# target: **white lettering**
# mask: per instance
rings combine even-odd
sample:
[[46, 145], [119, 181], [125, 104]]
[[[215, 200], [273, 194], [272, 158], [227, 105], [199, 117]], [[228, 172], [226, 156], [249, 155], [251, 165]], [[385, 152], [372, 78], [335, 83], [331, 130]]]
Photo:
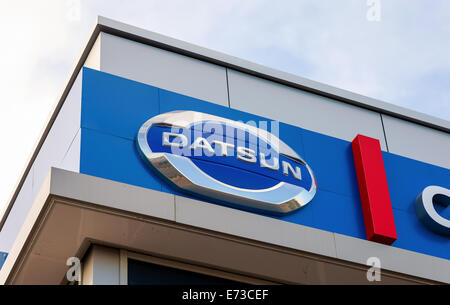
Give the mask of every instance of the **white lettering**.
[[190, 149], [195, 151], [196, 150], [200, 148], [200, 149], [205, 150], [211, 155], [214, 155], [214, 151], [210, 143], [205, 139], [201, 137], [198, 137], [192, 144], [190, 147]]
[[289, 171], [293, 174], [294, 178], [299, 179], [297, 180], [302, 180], [301, 173], [301, 169], [297, 166], [295, 166], [295, 171], [291, 164], [285, 161], [282, 161], [283, 173], [284, 175], [289, 176]]
[[255, 163], [257, 162], [256, 153], [254, 150], [244, 147], [237, 147], [237, 158], [243, 161], [251, 163]]
[[445, 207], [450, 205], [450, 190], [443, 187], [435, 186], [427, 186], [422, 192], [416, 199], [415, 204], [416, 213], [418, 217], [423, 224], [433, 231], [437, 233], [445, 235], [450, 236], [450, 219], [445, 218], [439, 214], [435, 207], [435, 203], [441, 205]]
[[[162, 138], [163, 144], [161, 145], [166, 146], [181, 148], [185, 147], [187, 145], [188, 141], [186, 136], [182, 134], [173, 133], [167, 132], [163, 132]], [[179, 141], [180, 142], [175, 142], [176, 140], [177, 138]], [[174, 139], [172, 142], [170, 140], [171, 138]]]
[[[203, 150], [208, 156], [214, 156], [216, 153], [221, 156], [229, 156], [234, 154], [234, 149], [236, 148], [236, 154], [238, 159], [249, 163], [257, 163], [259, 158], [259, 163], [261, 167], [276, 171], [280, 169], [280, 162], [279, 158], [272, 155], [274, 151], [268, 153], [272, 156], [267, 160], [265, 154], [261, 152], [257, 155], [256, 150], [241, 146], [236, 146], [232, 143], [228, 143], [217, 140], [210, 142], [214, 145], [214, 149], [208, 140], [202, 137], [196, 138], [194, 142], [189, 146], [187, 136], [177, 133], [167, 132], [163, 132], [162, 137], [163, 146], [168, 146], [178, 148], [186, 148], [195, 151], [193, 155], [201, 155]], [[301, 181], [302, 180], [301, 169], [300, 167], [283, 160], [281, 163], [283, 173], [286, 177], [292, 174], [294, 178]], [[181, 155], [187, 155], [183, 153], [178, 154]]]
[[215, 140], [212, 142], [215, 146], [219, 146], [220, 148], [220, 155], [223, 156], [228, 156], [228, 148], [233, 149], [235, 148], [234, 144], [223, 142]]
[[261, 167], [264, 167], [273, 170], [278, 170], [279, 168], [279, 159], [276, 157], [272, 157], [271, 159], [273, 160], [273, 164], [271, 165], [268, 164], [266, 158], [265, 160], [265, 155], [262, 153], [260, 153], [260, 163]]

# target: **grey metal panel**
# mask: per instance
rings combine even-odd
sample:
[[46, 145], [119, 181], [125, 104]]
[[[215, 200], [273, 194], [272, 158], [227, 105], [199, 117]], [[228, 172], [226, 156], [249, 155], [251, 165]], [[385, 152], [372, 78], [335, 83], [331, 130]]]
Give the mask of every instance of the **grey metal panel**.
[[26, 216], [26, 212], [27, 212], [31, 205], [32, 199], [32, 176], [33, 168], [29, 173], [22, 187], [20, 192], [15, 201], [15, 203], [10, 213], [10, 217], [8, 217], [3, 228], [0, 232], [0, 251], [5, 252], [9, 252], [13, 244]]
[[174, 207], [174, 195], [109, 180], [83, 174], [76, 174], [72, 172], [52, 167], [51, 172], [52, 177], [50, 191], [52, 194], [88, 202], [92, 202], [115, 209], [119, 209], [141, 214], [170, 220], [174, 220], [175, 216]]
[[334, 244], [333, 234], [325, 231], [313, 228], [282, 221], [268, 217], [242, 211], [179, 196], [175, 196], [176, 210], [176, 222], [234, 235], [304, 251], [311, 252], [332, 257], [336, 256]]
[[450, 283], [450, 265], [448, 260], [410, 251], [405, 250], [390, 246], [338, 234], [335, 233], [335, 238], [337, 257], [341, 259], [362, 264], [366, 264], [368, 258], [373, 257], [380, 259], [381, 265], [381, 281], [382, 279], [382, 270], [385, 269], [393, 271], [430, 279], [443, 282]]
[[449, 132], [450, 130], [450, 122], [445, 120], [421, 113], [368, 97], [348, 91], [311, 80], [295, 75], [270, 68], [228, 55], [156, 33], [100, 16], [98, 18], [98, 28], [102, 31], [150, 45], [182, 54], [253, 75], [279, 83], [301, 89], [344, 102], [379, 112], [392, 115]]
[[386, 150], [384, 136], [380, 114], [366, 109], [336, 101], [331, 99], [276, 83], [235, 71], [229, 69], [228, 74], [229, 83], [230, 105], [233, 108], [256, 114], [280, 121], [345, 140], [352, 141], [357, 134], [361, 134], [379, 139], [382, 149]]
[[382, 115], [383, 119], [388, 146], [390, 152], [411, 158], [417, 160], [429, 163], [450, 169], [450, 134], [442, 131], [419, 125], [386, 115]]
[[100, 59], [101, 65], [101, 71], [113, 74], [196, 98], [222, 105], [228, 106], [228, 100], [226, 76], [226, 72], [225, 68], [212, 64], [178, 54], [108, 34], [101, 33], [101, 55]]

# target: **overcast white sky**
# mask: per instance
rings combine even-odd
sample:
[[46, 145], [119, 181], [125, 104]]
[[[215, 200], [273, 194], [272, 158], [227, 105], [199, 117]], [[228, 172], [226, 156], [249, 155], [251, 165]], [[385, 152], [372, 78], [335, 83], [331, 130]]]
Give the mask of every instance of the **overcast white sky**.
[[[0, 0], [0, 69], [0, 136], [2, 140], [0, 155], [0, 209], [6, 203], [46, 122], [48, 116], [92, 30], [97, 15], [101, 15], [268, 66], [445, 119], [450, 121], [450, 0], [291, 0], [287, 1], [183, 0], [126, 0]], [[380, 2], [380, 15], [368, 14], [370, 2]], [[370, 13], [377, 12], [373, 5]], [[370, 20], [379, 17], [379, 22]]]

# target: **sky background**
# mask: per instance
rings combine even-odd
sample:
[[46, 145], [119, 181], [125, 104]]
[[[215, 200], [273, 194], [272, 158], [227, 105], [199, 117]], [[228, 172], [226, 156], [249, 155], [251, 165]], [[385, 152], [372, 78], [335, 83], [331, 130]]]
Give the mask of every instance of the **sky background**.
[[101, 15], [257, 63], [438, 117], [450, 121], [450, 0], [292, 0], [287, 1], [181, 0], [138, 1], [98, 0], [0, 0], [0, 70], [0, 136], [2, 140], [0, 160], [0, 209], [6, 204], [61, 92], [92, 31], [97, 15]]

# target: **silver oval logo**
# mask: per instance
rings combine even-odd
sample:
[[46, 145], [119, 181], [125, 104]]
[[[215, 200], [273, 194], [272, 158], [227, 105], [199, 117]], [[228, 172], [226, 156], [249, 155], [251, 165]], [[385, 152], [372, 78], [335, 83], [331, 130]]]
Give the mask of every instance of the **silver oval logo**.
[[143, 158], [148, 161], [149, 165], [170, 184], [183, 192], [230, 206], [267, 213], [281, 215], [293, 212], [311, 201], [317, 191], [317, 183], [311, 168], [297, 153], [272, 133], [252, 125], [195, 111], [173, 111], [153, 117], [143, 124], [137, 135], [137, 147]]

